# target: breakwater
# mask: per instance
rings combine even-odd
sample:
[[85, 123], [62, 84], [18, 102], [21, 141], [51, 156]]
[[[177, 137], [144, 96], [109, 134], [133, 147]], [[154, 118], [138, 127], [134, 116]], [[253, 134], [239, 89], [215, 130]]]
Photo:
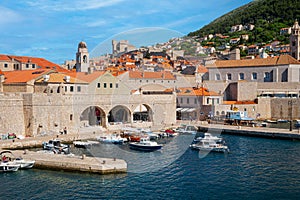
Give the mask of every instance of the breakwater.
[[198, 127], [198, 131], [201, 132], [208, 132], [221, 134], [236, 135], [246, 136], [255, 137], [270, 138], [274, 139], [295, 140], [300, 140], [300, 136], [299, 129], [293, 131], [289, 131], [284, 129], [273, 128], [253, 127], [235, 126], [221, 125], [217, 125], [211, 124], [213, 125], [199, 126]]

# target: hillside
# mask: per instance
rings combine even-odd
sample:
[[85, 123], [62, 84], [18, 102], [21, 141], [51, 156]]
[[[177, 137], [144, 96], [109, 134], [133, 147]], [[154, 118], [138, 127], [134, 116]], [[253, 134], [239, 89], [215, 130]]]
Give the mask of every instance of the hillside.
[[230, 12], [218, 18], [209, 24], [194, 32], [189, 33], [188, 36], [198, 36], [202, 37], [209, 34], [214, 34], [218, 33], [225, 34], [230, 34], [231, 26], [242, 24], [242, 25], [251, 24], [255, 25], [254, 30], [246, 32], [250, 35], [250, 42], [268, 42], [272, 40], [276, 40], [283, 41], [283, 43], [287, 43], [287, 38], [279, 34], [281, 28], [291, 27], [294, 23], [295, 19], [300, 19], [300, 0], [255, 0], [249, 3]]

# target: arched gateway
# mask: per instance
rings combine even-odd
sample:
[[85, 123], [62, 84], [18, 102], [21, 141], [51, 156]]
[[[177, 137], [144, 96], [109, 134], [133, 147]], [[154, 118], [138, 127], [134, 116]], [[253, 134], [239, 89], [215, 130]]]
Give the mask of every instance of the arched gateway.
[[97, 126], [95, 125], [104, 126], [105, 128], [106, 124], [105, 113], [100, 107], [94, 106], [90, 106], [83, 111], [80, 116], [80, 121], [81, 125], [86, 126]]

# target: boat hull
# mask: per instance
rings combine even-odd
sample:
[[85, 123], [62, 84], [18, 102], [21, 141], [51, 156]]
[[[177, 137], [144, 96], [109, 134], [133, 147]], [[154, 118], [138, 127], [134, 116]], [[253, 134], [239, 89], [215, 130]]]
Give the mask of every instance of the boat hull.
[[129, 145], [130, 149], [141, 151], [148, 151], [146, 152], [156, 151], [162, 149], [162, 145], [157, 145], [153, 146], [133, 143], [130, 143]]

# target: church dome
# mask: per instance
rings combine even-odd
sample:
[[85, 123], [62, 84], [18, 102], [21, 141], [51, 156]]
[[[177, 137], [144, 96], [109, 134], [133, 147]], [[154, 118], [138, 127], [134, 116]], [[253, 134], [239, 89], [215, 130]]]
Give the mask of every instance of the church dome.
[[78, 45], [78, 48], [87, 48], [87, 44], [85, 42], [81, 41]]

